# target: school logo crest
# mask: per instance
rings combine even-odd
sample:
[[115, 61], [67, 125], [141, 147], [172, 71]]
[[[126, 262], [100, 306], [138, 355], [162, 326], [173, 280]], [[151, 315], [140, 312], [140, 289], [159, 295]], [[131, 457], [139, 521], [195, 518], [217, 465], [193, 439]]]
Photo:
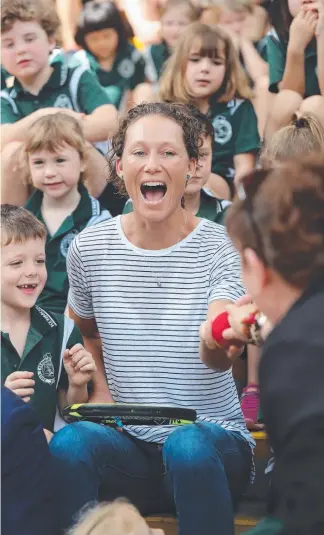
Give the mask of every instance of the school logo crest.
[[78, 231], [74, 230], [73, 230], [65, 236], [64, 237], [61, 242], [60, 247], [61, 254], [66, 258], [67, 256], [68, 250], [73, 240], [76, 236], [78, 233]]
[[52, 360], [52, 356], [50, 353], [46, 353], [38, 365], [37, 370], [38, 376], [41, 380], [43, 382], [47, 384], [52, 385], [55, 383], [55, 373], [54, 366]]
[[120, 76], [126, 79], [130, 78], [134, 74], [135, 70], [135, 67], [133, 61], [127, 58], [123, 59], [125, 60], [122, 60], [117, 69]]
[[53, 105], [53, 107], [63, 108], [68, 109], [73, 109], [72, 103], [69, 97], [65, 94], [62, 94], [58, 96]]
[[230, 123], [224, 116], [220, 115], [214, 118], [212, 122], [214, 127], [215, 133], [215, 141], [220, 144], [223, 145], [227, 143], [232, 137], [232, 127]]

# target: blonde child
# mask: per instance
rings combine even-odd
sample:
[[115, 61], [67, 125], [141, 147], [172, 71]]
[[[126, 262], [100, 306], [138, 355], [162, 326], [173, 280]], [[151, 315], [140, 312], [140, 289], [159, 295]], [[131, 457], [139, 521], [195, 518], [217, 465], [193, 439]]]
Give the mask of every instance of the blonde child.
[[218, 197], [225, 198], [234, 193], [234, 184], [238, 182], [242, 175], [254, 167], [260, 143], [256, 114], [250, 99], [252, 95], [247, 79], [240, 65], [238, 55], [230, 38], [226, 32], [217, 27], [212, 27], [199, 23], [194, 23], [186, 30], [176, 48], [167, 65], [159, 85], [159, 91], [161, 100], [194, 104], [202, 112], [208, 115], [213, 125], [215, 132], [213, 144], [212, 176], [209, 185], [215, 184], [215, 188], [223, 188], [222, 193], [217, 192]]
[[[309, 113], [294, 117], [290, 125], [283, 128], [274, 134], [263, 150], [260, 159], [260, 163], [263, 168], [271, 167], [277, 165], [286, 160], [315, 153], [324, 155], [324, 129], [321, 125], [316, 116]], [[241, 403], [242, 410], [247, 422], [248, 427], [253, 428], [256, 426], [258, 420], [259, 402], [258, 370], [259, 360], [259, 349], [249, 345], [248, 350], [248, 383], [243, 392]]]
[[151, 529], [135, 507], [127, 501], [122, 499], [119, 499], [111, 503], [103, 503], [99, 505], [87, 512], [74, 528], [69, 531], [68, 535], [157, 535], [163, 535], [163, 531], [159, 529]]
[[27, 403], [31, 402], [42, 423], [46, 437], [49, 441], [54, 430], [57, 407], [61, 409], [70, 404], [88, 402], [87, 385], [96, 370], [96, 366], [91, 354], [84, 349], [81, 333], [72, 320], [60, 314], [49, 313], [37, 306], [36, 302], [44, 287], [46, 280], [45, 254], [46, 230], [41, 222], [24, 208], [3, 204], [1, 208], [1, 384], [7, 387]]
[[49, 311], [63, 313], [66, 307], [69, 286], [66, 270], [66, 258], [69, 247], [75, 236], [86, 227], [98, 223], [111, 217], [110, 213], [106, 210], [102, 210], [99, 201], [90, 196], [82, 181], [82, 175], [85, 169], [87, 153], [84, 136], [78, 121], [62, 112], [42, 117], [32, 125], [25, 137], [24, 150], [25, 166], [29, 168], [30, 177], [29, 182], [36, 189], [24, 207], [30, 211], [44, 224], [47, 232], [46, 245], [46, 264], [48, 275], [44, 290], [38, 298], [37, 304]]
[[268, 37], [267, 51], [270, 73], [270, 92], [279, 93], [274, 99], [266, 131], [266, 139], [270, 139], [274, 132], [289, 124], [294, 113], [298, 111], [302, 113], [309, 112], [316, 114], [324, 128], [324, 0], [274, 0], [270, 5], [270, 12], [274, 28]]

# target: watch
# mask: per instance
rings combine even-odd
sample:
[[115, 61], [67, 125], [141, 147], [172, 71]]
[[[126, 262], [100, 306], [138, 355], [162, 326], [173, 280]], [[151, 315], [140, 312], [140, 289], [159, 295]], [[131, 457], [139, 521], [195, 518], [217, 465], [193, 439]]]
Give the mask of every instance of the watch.
[[261, 333], [263, 327], [267, 321], [267, 317], [263, 313], [257, 310], [252, 313], [246, 318], [242, 320], [243, 333], [247, 341], [247, 343], [258, 346], [261, 346], [264, 340], [263, 339]]

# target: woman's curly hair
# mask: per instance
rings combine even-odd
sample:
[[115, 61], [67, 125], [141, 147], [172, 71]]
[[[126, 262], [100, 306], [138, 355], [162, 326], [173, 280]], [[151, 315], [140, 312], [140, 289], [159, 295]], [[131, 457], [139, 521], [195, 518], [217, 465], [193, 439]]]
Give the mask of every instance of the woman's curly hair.
[[126, 134], [129, 127], [135, 122], [141, 118], [150, 115], [159, 115], [173, 120], [183, 129], [183, 138], [187, 153], [189, 158], [198, 161], [199, 157], [199, 150], [203, 143], [201, 122], [192, 112], [191, 107], [183, 104], [178, 104], [163, 102], [157, 102], [155, 103], [144, 103], [136, 106], [129, 110], [120, 120], [118, 129], [111, 142], [111, 149], [107, 157], [109, 169], [109, 181], [113, 183], [121, 195], [127, 195], [127, 193], [124, 182], [118, 175], [116, 171], [116, 158], [121, 158], [124, 150]]
[[243, 184], [251, 184], [245, 188], [246, 200], [235, 199], [229, 210], [226, 222], [229, 235], [241, 251], [247, 248], [252, 248], [263, 262], [278, 273], [289, 284], [303, 289], [318, 278], [324, 279], [324, 158], [314, 154], [306, 158], [283, 163], [273, 168], [253, 171], [243, 178]]

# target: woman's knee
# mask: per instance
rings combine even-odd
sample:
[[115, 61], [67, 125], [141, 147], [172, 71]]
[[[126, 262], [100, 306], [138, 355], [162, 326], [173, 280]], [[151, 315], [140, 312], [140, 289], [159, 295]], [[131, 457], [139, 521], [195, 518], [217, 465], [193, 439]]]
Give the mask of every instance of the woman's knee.
[[167, 468], [177, 467], [181, 467], [194, 469], [206, 464], [213, 456], [215, 449], [208, 438], [203, 429], [199, 424], [190, 424], [176, 430], [170, 435], [165, 444], [163, 450], [163, 456], [165, 464]]
[[324, 96], [317, 95], [306, 98], [302, 103], [300, 109], [301, 113], [310, 113], [314, 114], [321, 123], [324, 129]]

